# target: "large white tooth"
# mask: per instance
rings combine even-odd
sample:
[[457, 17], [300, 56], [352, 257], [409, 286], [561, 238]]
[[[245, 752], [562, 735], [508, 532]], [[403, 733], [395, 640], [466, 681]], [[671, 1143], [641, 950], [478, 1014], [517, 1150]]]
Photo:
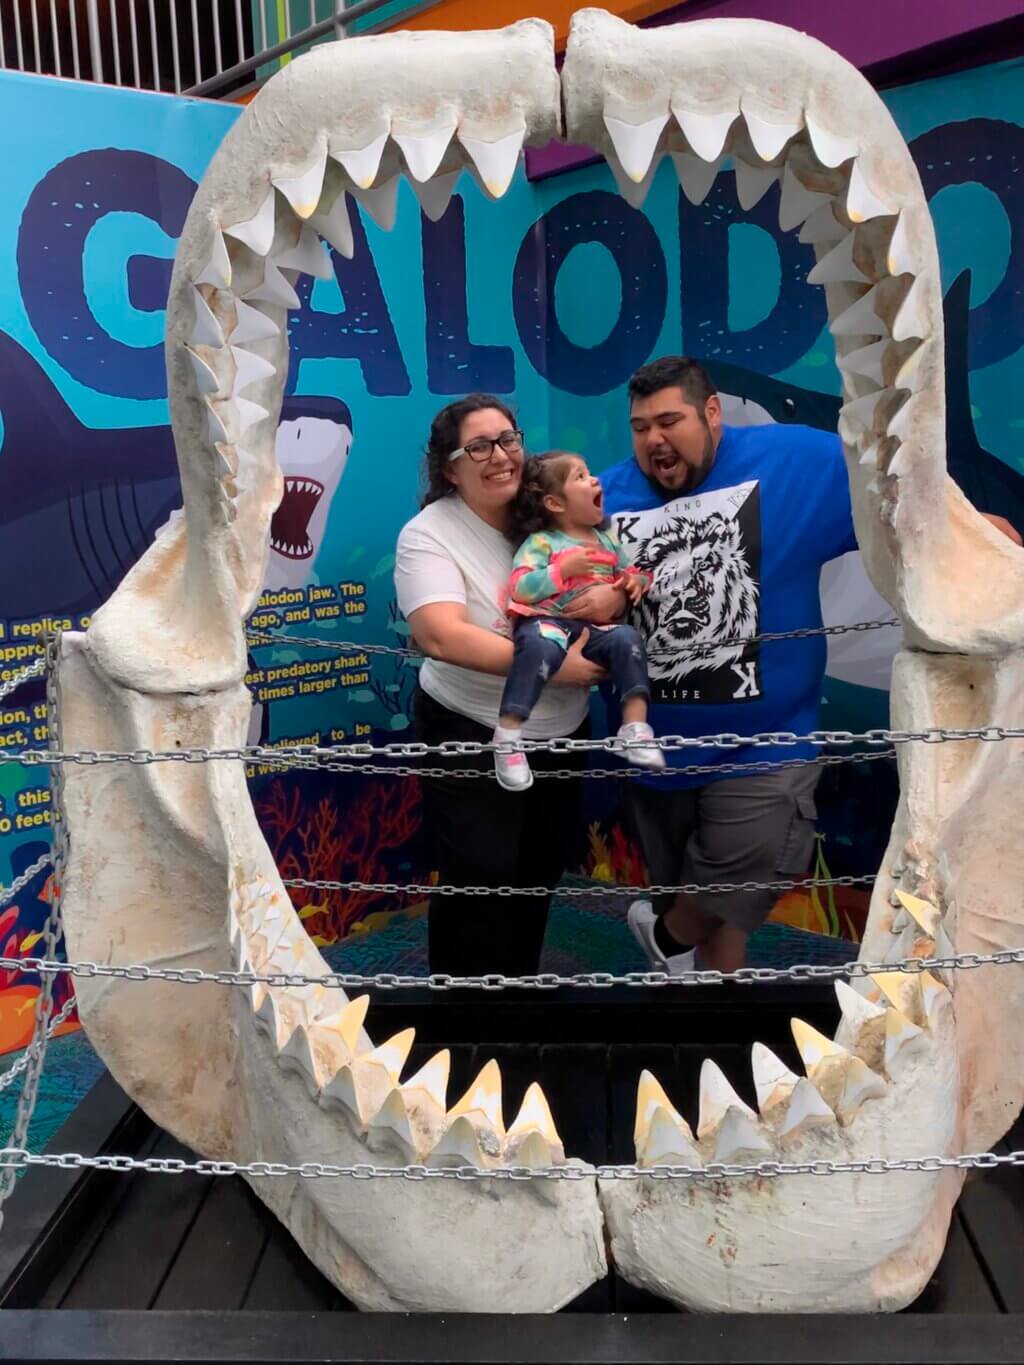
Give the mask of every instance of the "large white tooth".
[[859, 465], [870, 467], [877, 469], [879, 456], [881, 445], [881, 441], [874, 441], [863, 451], [859, 458]]
[[370, 187], [376, 178], [389, 133], [385, 131], [361, 148], [346, 149], [338, 148], [332, 143], [330, 147], [330, 154], [344, 169], [354, 184], [363, 189]]
[[368, 189], [353, 190], [353, 196], [366, 210], [377, 225], [387, 232], [393, 228], [396, 219], [399, 176], [394, 176], [381, 184]]
[[320, 1090], [320, 1080], [310, 1041], [309, 1034], [305, 1026], [299, 1025], [293, 1032], [279, 1053], [279, 1061], [284, 1069], [294, 1071], [303, 1077], [311, 1093], [315, 1095]]
[[500, 198], [507, 190], [515, 174], [526, 131], [525, 126], [492, 142], [459, 133], [459, 141], [471, 159], [486, 190], [495, 198]]
[[318, 234], [346, 259], [351, 259], [354, 254], [354, 241], [345, 193], [339, 192], [329, 210], [325, 213], [318, 212], [311, 217], [309, 221]]
[[349, 1058], [355, 1056], [369, 1005], [369, 995], [363, 995], [352, 1000], [339, 1010], [313, 1021], [313, 1028], [335, 1035], [344, 1047]]
[[717, 1131], [730, 1110], [736, 1110], [756, 1122], [756, 1115], [741, 1099], [718, 1066], [710, 1059], [705, 1059], [701, 1068], [699, 1088], [699, 1117], [697, 1135], [699, 1139], [704, 1139]]
[[507, 1163], [522, 1167], [541, 1169], [557, 1164], [561, 1164], [561, 1158], [552, 1153], [548, 1143], [536, 1130], [523, 1137], [514, 1150], [506, 1159]]
[[195, 321], [190, 341], [194, 345], [206, 345], [216, 348], [222, 347], [225, 342], [223, 329], [200, 290], [196, 287], [194, 291], [195, 311]]
[[803, 244], [819, 245], [840, 241], [847, 235], [848, 229], [836, 220], [831, 201], [817, 208], [806, 220], [801, 228], [798, 239]]
[[237, 395], [253, 384], [270, 377], [276, 373], [275, 365], [254, 353], [232, 344], [231, 350], [236, 364], [236, 374], [233, 391]]
[[245, 292], [244, 298], [248, 300], [263, 301], [291, 310], [299, 308], [300, 301], [292, 286], [277, 267], [273, 260], [268, 258], [265, 263], [263, 283]]
[[219, 443], [215, 446], [216, 458], [216, 465], [219, 477], [233, 477], [238, 473], [239, 459], [237, 448], [233, 445]]
[[[888, 434], [902, 442], [906, 441], [908, 433], [913, 429], [915, 412], [923, 395], [913, 393], [894, 415], [888, 423]], [[890, 467], [890, 472], [894, 472]]]
[[737, 199], [741, 207], [748, 212], [753, 209], [772, 185], [780, 179], [780, 168], [769, 166], [753, 166], [734, 156], [733, 163], [735, 174]]
[[813, 1084], [809, 1079], [803, 1078], [798, 1081], [789, 1099], [785, 1118], [780, 1129], [780, 1136], [786, 1138], [812, 1127], [816, 1128], [826, 1125], [836, 1126], [836, 1116]]
[[739, 112], [736, 108], [714, 114], [707, 114], [685, 109], [673, 102], [671, 110], [694, 153], [704, 161], [715, 161], [721, 155], [728, 133]]
[[446, 212], [461, 171], [457, 171], [441, 176], [436, 176], [424, 183], [412, 182], [411, 186], [425, 216], [432, 222], [439, 221]]
[[868, 185], [863, 173], [858, 159], [853, 162], [847, 195], [846, 208], [847, 215], [853, 223], [860, 223], [879, 216], [891, 215], [896, 212], [895, 208], [877, 196]]
[[877, 284], [869, 290], [848, 308], [829, 323], [829, 329], [833, 336], [888, 336], [888, 327], [875, 311], [874, 305], [879, 298]]
[[717, 1162], [731, 1162], [742, 1156], [755, 1157], [772, 1155], [772, 1148], [755, 1117], [749, 1110], [732, 1107], [724, 1115], [716, 1137], [713, 1159]]
[[213, 367], [199, 355], [189, 347], [186, 347], [195, 376], [198, 389], [201, 395], [208, 395], [217, 393], [221, 386], [220, 379]]
[[326, 137], [318, 136], [312, 160], [304, 170], [294, 177], [282, 177], [272, 179], [274, 184], [288, 200], [297, 216], [303, 220], [307, 219], [315, 212], [321, 194], [326, 166], [327, 150]]
[[916, 346], [910, 354], [904, 359], [896, 373], [893, 383], [893, 388], [915, 390], [917, 386], [917, 377], [921, 364], [929, 353], [931, 348], [931, 342], [929, 338]]
[[323, 280], [333, 278], [333, 270], [329, 259], [321, 243], [316, 230], [307, 224], [303, 224], [297, 243], [277, 256], [274, 261], [277, 267], [297, 270]]
[[497, 1062], [492, 1059], [484, 1067], [464, 1095], [448, 1112], [449, 1123], [462, 1116], [482, 1122], [500, 1138], [504, 1138], [500, 1070]]
[[703, 1162], [690, 1129], [674, 1108], [659, 1106], [655, 1107], [650, 1117], [645, 1137], [637, 1146], [636, 1154], [638, 1163], [643, 1166], [672, 1165], [702, 1166]]
[[606, 114], [604, 116], [604, 123], [616, 154], [626, 174], [636, 183], [641, 182], [646, 175], [669, 117], [668, 113], [656, 116], [641, 124], [632, 124]]
[[813, 149], [818, 160], [826, 167], [835, 168], [859, 154], [860, 149], [858, 144], [852, 140], [843, 138], [827, 130], [809, 113], [805, 113], [805, 120]]
[[788, 161], [782, 174], [782, 189], [779, 211], [779, 224], [782, 231], [791, 231], [802, 225], [807, 218], [820, 207], [831, 204], [831, 196], [808, 190], [797, 177]]
[[927, 283], [924, 276], [918, 276], [913, 282], [894, 319], [891, 333], [894, 340], [900, 341], [926, 338], [931, 330], [927, 310]]
[[235, 303], [237, 320], [230, 336], [232, 345], [243, 345], [277, 336], [279, 332], [277, 324], [258, 309], [238, 298]]
[[880, 390], [874, 393], [843, 403], [841, 410], [841, 420], [848, 431], [866, 433], [872, 431], [879, 402], [887, 396], [888, 390]]
[[779, 1058], [761, 1043], [755, 1042], [752, 1046], [751, 1057], [752, 1071], [759, 1108], [762, 1115], [788, 1099], [801, 1079], [781, 1062]]
[[908, 214], [905, 209], [899, 216], [887, 251], [887, 264], [890, 275], [896, 276], [907, 273], [916, 275], [918, 266], [912, 255], [908, 226]]
[[381, 1067], [385, 1070], [394, 1086], [398, 1085], [401, 1071], [404, 1066], [414, 1042], [415, 1028], [408, 1028], [395, 1035], [359, 1058], [359, 1065], [371, 1064]]
[[564, 1148], [554, 1123], [547, 1100], [540, 1085], [535, 1082], [528, 1087], [518, 1113], [506, 1135], [506, 1154], [522, 1165], [522, 1153], [531, 1138], [540, 1138], [546, 1158], [545, 1164], [551, 1164], [564, 1159]]
[[431, 1164], [444, 1165], [466, 1165], [480, 1168], [486, 1164], [486, 1159], [481, 1148], [477, 1130], [466, 1116], [460, 1116], [455, 1119], [446, 1130], [441, 1139], [430, 1154], [429, 1160]]
[[268, 412], [265, 408], [242, 397], [235, 397], [232, 401], [237, 416], [239, 435], [243, 434], [252, 426], [268, 417]]
[[851, 232], [819, 260], [807, 276], [807, 282], [813, 285], [822, 285], [847, 282], [862, 283], [870, 283], [868, 278], [855, 263], [853, 256], [855, 233]]
[[901, 905], [927, 936], [934, 938], [941, 921], [941, 911], [929, 901], [897, 889], [895, 894]]
[[891, 1072], [893, 1062], [904, 1045], [922, 1036], [923, 1030], [898, 1009], [890, 1008], [886, 1015], [885, 1060], [886, 1070]]
[[195, 284], [209, 284], [220, 289], [229, 289], [231, 282], [232, 274], [230, 261], [225, 241], [220, 231], [214, 230], [211, 254], [202, 270], [194, 279]]
[[683, 192], [691, 204], [698, 205], [702, 203], [709, 193], [723, 162], [724, 158], [708, 161], [687, 153], [672, 153], [671, 155]]
[[450, 111], [438, 116], [431, 126], [419, 132], [396, 133], [392, 127], [392, 138], [402, 152], [411, 176], [422, 182], [429, 180], [437, 170], [456, 130], [456, 120]]
[[856, 374], [867, 378], [882, 387], [884, 382], [883, 377], [882, 362], [889, 345], [888, 340], [882, 339], [837, 358], [837, 366], [843, 374]]
[[844, 1044], [848, 1044], [869, 1066], [876, 1068], [882, 1065], [884, 1058], [884, 1044], [886, 1007], [869, 1000], [855, 990], [847, 982], [836, 980], [835, 991], [842, 1017], [840, 1028]]
[[415, 1160], [417, 1153], [417, 1145], [402, 1091], [396, 1087], [390, 1091], [380, 1108], [366, 1126], [369, 1150], [378, 1150], [382, 1147], [397, 1148], [404, 1160]]
[[940, 1003], [949, 996], [946, 987], [926, 970], [913, 973], [898, 972], [873, 974], [872, 979], [892, 1005], [914, 1024], [920, 1027], [931, 1027]]
[[208, 422], [208, 433], [211, 444], [228, 443], [228, 431], [220, 414], [213, 405], [214, 400], [207, 396], [204, 400], [207, 406]]
[[752, 144], [759, 157], [766, 162], [774, 161], [779, 155], [790, 140], [800, 132], [802, 123], [768, 121], [744, 109], [744, 116]]
[[660, 153], [656, 155], [644, 180], [638, 184], [628, 177], [615, 156], [610, 153], [605, 157], [621, 196], [631, 207], [640, 210], [650, 190], [662, 157]]
[[809, 1078], [844, 1125], [850, 1123], [866, 1099], [884, 1097], [888, 1088], [885, 1080], [870, 1069], [862, 1059], [800, 1020], [794, 1018], [791, 1022], [792, 1033]]
[[[262, 982], [253, 982], [244, 987], [248, 994], [252, 1011], [257, 1014], [262, 1005], [264, 998], [267, 994], [267, 988]], [[245, 974], [257, 974], [247, 956], [243, 952], [240, 956], [238, 964], [238, 971]]]
[[692, 1134], [685, 1121], [672, 1104], [657, 1078], [649, 1070], [644, 1070], [639, 1077], [634, 1129], [634, 1146], [637, 1151], [646, 1143], [652, 1118], [657, 1110], [661, 1109], [670, 1115], [692, 1139]]
[[270, 189], [257, 213], [249, 220], [224, 227], [223, 231], [242, 243], [260, 256], [268, 256], [273, 243], [275, 232], [275, 193]]
[[319, 1095], [320, 1104], [327, 1108], [342, 1108], [352, 1116], [358, 1126], [363, 1126], [366, 1120], [360, 1101], [359, 1089], [352, 1066], [347, 1064], [341, 1066], [323, 1087]]

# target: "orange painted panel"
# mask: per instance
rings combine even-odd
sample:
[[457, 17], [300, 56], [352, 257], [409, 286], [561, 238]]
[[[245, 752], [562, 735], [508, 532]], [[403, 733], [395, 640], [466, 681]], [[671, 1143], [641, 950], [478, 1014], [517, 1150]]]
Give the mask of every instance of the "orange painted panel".
[[[527, 17], [539, 17], [551, 23], [556, 33], [556, 45], [560, 50], [565, 44], [572, 14], [583, 6], [582, 0], [491, 0], [483, 7], [478, 0], [441, 0], [416, 15], [404, 18], [394, 28], [422, 30], [466, 30], [501, 27]], [[632, 23], [668, 8], [672, 0], [603, 0], [601, 7]]]

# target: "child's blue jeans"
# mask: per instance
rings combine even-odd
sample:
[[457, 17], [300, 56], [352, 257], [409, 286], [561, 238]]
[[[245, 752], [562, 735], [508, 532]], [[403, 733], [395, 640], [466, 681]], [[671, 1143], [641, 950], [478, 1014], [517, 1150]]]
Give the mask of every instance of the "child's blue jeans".
[[591, 632], [583, 650], [584, 657], [607, 671], [622, 702], [635, 696], [650, 696], [645, 648], [639, 633], [631, 626], [623, 624], [606, 627], [593, 627], [586, 622], [565, 618], [530, 617], [521, 619], [514, 632], [514, 657], [501, 702], [500, 713], [524, 720], [529, 717], [545, 686], [561, 667], [567, 651], [585, 629]]

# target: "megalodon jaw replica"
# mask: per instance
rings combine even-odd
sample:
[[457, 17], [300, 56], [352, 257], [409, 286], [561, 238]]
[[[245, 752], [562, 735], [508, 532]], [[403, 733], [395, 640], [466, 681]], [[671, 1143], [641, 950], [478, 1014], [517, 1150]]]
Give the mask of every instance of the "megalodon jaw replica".
[[[225, 139], [197, 193], [178, 250], [167, 317], [168, 384], [186, 508], [97, 614], [87, 635], [65, 637], [60, 668], [64, 748], [132, 750], [238, 746], [249, 716], [243, 622], [262, 586], [270, 522], [282, 490], [273, 444], [287, 368], [286, 318], [297, 273], [330, 270], [319, 238], [351, 254], [351, 200], [388, 226], [400, 174], [407, 174], [426, 214], [440, 215], [463, 168], [495, 199], [508, 187], [523, 143], [543, 144], [564, 134], [603, 149], [624, 195], [639, 206], [662, 156], [671, 155], [686, 195], [701, 200], [730, 156], [744, 208], [781, 181], [780, 222], [816, 250], [811, 283], [824, 286], [844, 389], [841, 429], [867, 572], [904, 620], [906, 646], [893, 670], [893, 724], [908, 728], [1021, 724], [1024, 556], [977, 515], [945, 475], [941, 288], [933, 228], [913, 162], [884, 105], [857, 72], [813, 39], [758, 21], [705, 20], [643, 33], [595, 9], [576, 14], [560, 80], [548, 25], [532, 19], [492, 33], [370, 36], [321, 47], [291, 63], [265, 87]], [[922, 1290], [940, 1256], [961, 1176], [952, 1171], [714, 1180], [601, 1180], [583, 1168], [577, 1179], [438, 1181], [254, 1178], [252, 1184], [322, 1271], [362, 1309], [553, 1311], [607, 1273], [606, 1242], [620, 1274], [681, 1305], [698, 1310], [871, 1311], [904, 1307]], [[232, 987], [80, 980], [78, 1005], [89, 1036], [117, 1079], [157, 1122], [205, 1156], [241, 1161], [548, 1166], [566, 1161], [546, 1100], [535, 1086], [506, 1130], [496, 1064], [488, 1064], [463, 1098], [448, 1108], [444, 1053], [403, 1082], [411, 1035], [374, 1045], [364, 1027], [365, 1004], [334, 987]], [[1010, 968], [935, 975], [891, 973], [836, 987], [841, 1020], [835, 1040], [793, 1021], [806, 1075], [796, 1076], [759, 1044], [751, 1057], [760, 1113], [749, 1110], [714, 1063], [705, 1064], [694, 1131], [652, 1075], [640, 1077], [635, 1138], [639, 1165], [948, 1155], [990, 1146], [1022, 1107], [1024, 1071], [998, 1040], [1024, 1023], [1024, 984]], [[256, 823], [239, 762], [72, 767], [65, 786], [71, 852], [63, 894], [71, 958], [324, 976], [326, 967], [297, 920]], [[1020, 743], [902, 744], [901, 797], [862, 952], [869, 961], [1021, 946], [1023, 852], [1019, 838]]]

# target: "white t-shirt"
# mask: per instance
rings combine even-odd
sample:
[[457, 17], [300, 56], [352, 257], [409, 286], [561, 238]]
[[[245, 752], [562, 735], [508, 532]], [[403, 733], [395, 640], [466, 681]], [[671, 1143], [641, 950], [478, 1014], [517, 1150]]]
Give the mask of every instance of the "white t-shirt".
[[[399, 607], [406, 618], [421, 607], [441, 601], [463, 604], [470, 624], [509, 637], [512, 632], [501, 601], [513, 567], [513, 547], [505, 536], [473, 513], [456, 493], [428, 505], [401, 530], [396, 551], [395, 582]], [[440, 705], [492, 728], [497, 722], [505, 679], [428, 658], [419, 670], [422, 689]], [[547, 686], [523, 729], [526, 738], [545, 739], [570, 735], [582, 724], [588, 708], [588, 691], [582, 687]]]

